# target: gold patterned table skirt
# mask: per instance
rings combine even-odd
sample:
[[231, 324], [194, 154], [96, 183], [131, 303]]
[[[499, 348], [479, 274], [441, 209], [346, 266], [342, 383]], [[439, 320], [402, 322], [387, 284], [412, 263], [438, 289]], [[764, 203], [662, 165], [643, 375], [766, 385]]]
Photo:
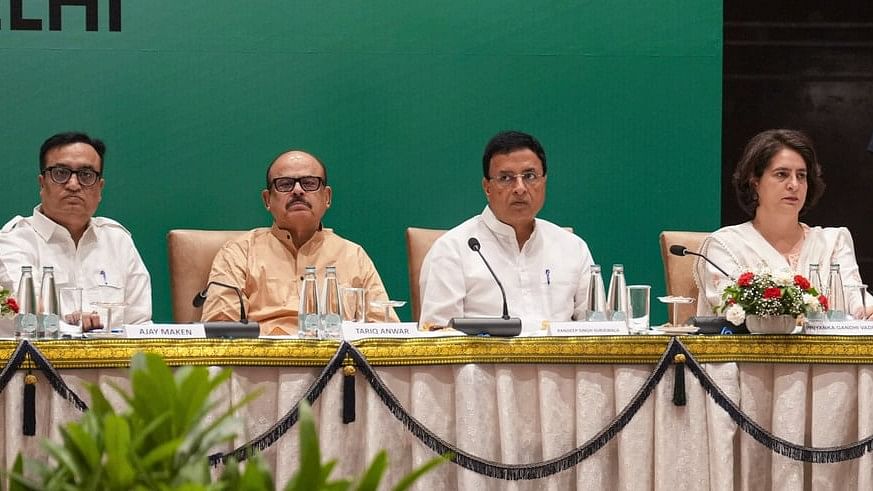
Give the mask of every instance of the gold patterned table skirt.
[[[507, 338], [457, 337], [408, 339], [367, 339], [353, 343], [373, 366], [405, 366], [479, 363], [615, 364], [653, 364], [660, 358], [671, 338], [667, 336], [594, 336], [557, 338], [551, 337]], [[56, 368], [109, 368], [128, 367], [131, 356], [138, 351], [158, 352], [172, 365], [273, 366], [313, 367], [326, 365], [339, 346], [336, 341], [258, 339], [142, 340], [112, 339], [40, 341], [33, 343]], [[680, 339], [700, 363], [731, 362], [873, 364], [873, 336], [794, 336], [684, 336]], [[7, 360], [18, 343], [0, 340], [0, 357]]]

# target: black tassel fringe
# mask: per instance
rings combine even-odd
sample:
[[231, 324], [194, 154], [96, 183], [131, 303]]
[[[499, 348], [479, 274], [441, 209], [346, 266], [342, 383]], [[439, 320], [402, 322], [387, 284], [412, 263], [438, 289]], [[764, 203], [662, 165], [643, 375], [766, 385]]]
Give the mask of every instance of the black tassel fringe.
[[808, 447], [789, 442], [772, 434], [753, 421], [737, 407], [735, 403], [725, 395], [680, 342], [679, 349], [687, 356], [689, 370], [700, 382], [705, 391], [721, 408], [725, 410], [738, 427], [764, 446], [779, 454], [794, 460], [813, 463], [835, 463], [859, 458], [869, 451], [873, 445], [873, 435], [867, 437], [854, 443], [833, 447]]
[[22, 341], [28, 343], [28, 353], [34, 363], [46, 378], [54, 390], [65, 399], [73, 404], [79, 410], [83, 412], [88, 409], [87, 404], [74, 392], [65, 383], [60, 375], [43, 355], [40, 351], [27, 341]]
[[[299, 410], [300, 400], [282, 418], [263, 433], [229, 453], [216, 453], [208, 457], [210, 467], [225, 463], [231, 457], [240, 462], [268, 448], [296, 424], [299, 417]], [[311, 405], [319, 398], [327, 383], [341, 366], [350, 346], [347, 342], [343, 342], [328, 364], [312, 384], [304, 395], [302, 399], [307, 401]]]

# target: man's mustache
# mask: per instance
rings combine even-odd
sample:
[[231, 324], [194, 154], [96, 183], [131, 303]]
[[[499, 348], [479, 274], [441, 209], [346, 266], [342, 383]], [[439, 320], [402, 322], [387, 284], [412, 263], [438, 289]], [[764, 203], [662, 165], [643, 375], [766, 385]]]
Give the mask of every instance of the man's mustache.
[[302, 203], [303, 204], [311, 209], [312, 205], [302, 197], [295, 197], [288, 201], [286, 205], [286, 210], [291, 208], [294, 204], [298, 203]]

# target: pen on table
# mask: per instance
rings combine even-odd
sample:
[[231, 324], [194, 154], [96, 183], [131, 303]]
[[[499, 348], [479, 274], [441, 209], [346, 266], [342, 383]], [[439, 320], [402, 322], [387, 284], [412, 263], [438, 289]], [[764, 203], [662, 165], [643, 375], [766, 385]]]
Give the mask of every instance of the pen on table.
[[550, 285], [550, 269], [546, 269], [545, 272], [546, 279], [547, 285]]

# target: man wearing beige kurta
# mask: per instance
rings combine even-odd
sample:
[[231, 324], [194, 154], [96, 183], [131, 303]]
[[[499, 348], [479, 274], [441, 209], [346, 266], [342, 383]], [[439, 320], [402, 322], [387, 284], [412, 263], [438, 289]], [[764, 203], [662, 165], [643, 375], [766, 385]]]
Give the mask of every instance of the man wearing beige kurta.
[[[327, 183], [326, 169], [320, 161], [310, 154], [299, 151], [289, 151], [278, 156], [267, 170], [266, 188], [262, 192], [263, 203], [274, 219], [273, 227], [255, 229], [225, 244], [214, 258], [209, 280], [230, 284], [240, 288], [249, 318], [259, 322], [262, 335], [296, 335], [298, 330], [299, 291], [304, 270], [308, 266], [317, 266], [320, 282], [326, 266], [335, 266], [340, 286], [365, 288], [367, 302], [389, 299], [383, 284], [372, 261], [362, 247], [322, 227], [322, 219], [331, 202], [332, 190]], [[232, 290], [213, 289], [205, 302], [202, 315], [202, 321], [236, 320], [239, 315], [238, 297]], [[370, 308], [367, 315], [367, 321], [385, 321], [383, 312]], [[396, 315], [392, 310], [387, 321], [398, 322]]]

